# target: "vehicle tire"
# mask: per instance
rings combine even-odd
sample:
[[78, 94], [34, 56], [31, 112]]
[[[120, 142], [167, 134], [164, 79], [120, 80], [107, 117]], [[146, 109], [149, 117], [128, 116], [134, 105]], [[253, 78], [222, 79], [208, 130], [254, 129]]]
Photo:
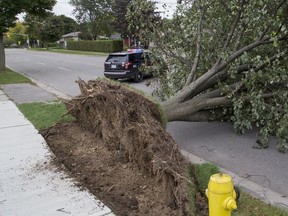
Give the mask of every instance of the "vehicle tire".
[[135, 71], [134, 82], [139, 83], [143, 81], [143, 78], [144, 76], [142, 72], [138, 70]]
[[236, 194], [236, 199], [235, 199], [237, 203], [239, 201], [240, 197], [240, 191], [238, 187], [234, 186], [234, 190]]

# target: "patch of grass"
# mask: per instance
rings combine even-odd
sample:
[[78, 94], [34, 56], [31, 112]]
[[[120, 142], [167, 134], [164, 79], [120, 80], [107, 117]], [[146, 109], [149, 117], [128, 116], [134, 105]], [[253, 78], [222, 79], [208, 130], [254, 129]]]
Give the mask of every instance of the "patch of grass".
[[208, 185], [210, 178], [211, 175], [215, 174], [220, 172], [218, 167], [213, 164], [207, 163], [203, 163], [205, 164], [196, 164], [195, 167], [195, 174], [197, 179], [198, 187], [201, 192], [201, 193], [205, 194], [205, 191], [208, 186]]
[[67, 111], [66, 107], [65, 106], [62, 102], [56, 101], [58, 102], [53, 102], [45, 103], [41, 102], [35, 103], [30, 103], [22, 104], [18, 105], [19, 110], [23, 113], [26, 118], [39, 130], [45, 129], [54, 125], [59, 122], [67, 122], [75, 120], [75, 118], [70, 115], [67, 115], [63, 116]]
[[31, 80], [23, 75], [20, 74], [8, 69], [4, 70], [6, 71], [0, 71], [0, 84], [5, 84], [22, 83], [32, 83]]
[[[237, 210], [232, 211], [232, 216], [288, 216], [288, 212], [274, 206], [269, 205], [264, 202], [257, 199], [242, 191], [240, 193], [240, 198], [237, 204], [238, 207]], [[219, 169], [218, 167], [214, 165], [209, 163], [204, 163], [206, 164], [199, 164], [195, 165], [195, 175], [198, 183], [198, 187], [200, 191], [204, 193], [207, 187], [208, 187], [208, 183], [210, 179], [210, 176], [214, 174], [219, 173]]]
[[288, 212], [274, 206], [272, 206], [261, 201], [255, 198], [254, 198], [248, 194], [243, 192], [241, 192], [240, 198], [237, 204], [238, 208], [234, 211], [232, 212], [232, 216], [288, 216]]
[[33, 48], [30, 50], [35, 51], [45, 51], [57, 53], [74, 54], [81, 55], [98, 56], [107, 56], [108, 54], [109, 53], [93, 52], [83, 51], [69, 50], [58, 48], [48, 48], [50, 49], [44, 48]]
[[194, 182], [194, 176], [193, 171], [194, 173], [194, 168], [191, 166], [189, 166], [188, 169], [188, 173], [189, 179], [191, 182], [192, 183], [188, 183], [188, 195], [189, 205], [189, 209], [191, 213], [191, 215], [195, 215], [197, 214], [196, 201], [195, 196], [196, 198], [197, 187]]

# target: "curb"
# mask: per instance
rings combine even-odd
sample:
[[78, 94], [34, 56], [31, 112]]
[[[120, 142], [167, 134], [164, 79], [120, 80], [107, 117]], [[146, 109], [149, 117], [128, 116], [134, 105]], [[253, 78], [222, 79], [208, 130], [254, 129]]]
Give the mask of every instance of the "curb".
[[44, 83], [39, 81], [38, 80], [31, 77], [26, 74], [25, 74], [13, 69], [13, 68], [8, 66], [6, 67], [28, 78], [40, 88], [54, 95], [58, 98], [61, 99], [68, 100], [72, 99], [72, 96], [64, 93]]
[[[246, 192], [255, 198], [256, 198], [268, 204], [276, 206], [285, 210], [288, 210], [288, 198], [268, 188], [255, 183], [251, 181], [246, 178], [241, 176], [226, 169], [217, 165], [219, 168], [221, 172], [229, 174], [232, 178], [235, 185], [239, 187], [245, 192]], [[192, 163], [195, 164], [212, 163], [201, 158], [184, 150], [180, 150], [183, 155]]]

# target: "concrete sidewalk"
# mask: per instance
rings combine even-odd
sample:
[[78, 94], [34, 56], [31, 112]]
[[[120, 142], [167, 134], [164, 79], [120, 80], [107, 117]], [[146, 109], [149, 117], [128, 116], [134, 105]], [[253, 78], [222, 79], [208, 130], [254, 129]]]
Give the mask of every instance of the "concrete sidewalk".
[[45, 141], [31, 123], [26, 119], [13, 102], [9, 100], [5, 94], [0, 89], [0, 165], [0, 216], [7, 216], [25, 215], [34, 216], [68, 215], [86, 216], [90, 215], [97, 216], [110, 216], [114, 215], [109, 208], [86, 190], [80, 189], [74, 184], [72, 179], [65, 173], [65, 168], [61, 169], [51, 162], [54, 156], [50, 151]]

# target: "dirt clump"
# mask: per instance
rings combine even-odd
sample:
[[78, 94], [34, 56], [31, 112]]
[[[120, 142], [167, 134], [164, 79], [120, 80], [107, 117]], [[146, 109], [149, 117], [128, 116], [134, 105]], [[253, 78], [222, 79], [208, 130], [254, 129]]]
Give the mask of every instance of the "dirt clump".
[[114, 211], [116, 215], [159, 215], [195, 215], [195, 211], [189, 206], [188, 191], [188, 185], [194, 185], [194, 180], [187, 174], [192, 165], [183, 157], [171, 136], [165, 131], [161, 114], [157, 105], [140, 94], [127, 88], [122, 85], [100, 80], [85, 82], [79, 79], [78, 83], [82, 94], [65, 103], [69, 112], [78, 120], [71, 123], [59, 124], [43, 133], [49, 146], [59, 159], [81, 183]]

